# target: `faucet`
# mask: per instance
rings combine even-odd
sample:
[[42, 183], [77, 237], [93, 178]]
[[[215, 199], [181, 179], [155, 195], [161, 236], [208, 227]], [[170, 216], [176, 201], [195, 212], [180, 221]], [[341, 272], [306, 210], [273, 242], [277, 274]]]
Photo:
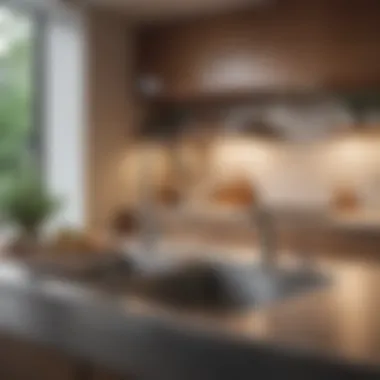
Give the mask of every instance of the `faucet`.
[[263, 206], [260, 206], [254, 209], [254, 220], [257, 230], [257, 236], [259, 241], [259, 245], [261, 258], [261, 263], [264, 268], [268, 270], [272, 270], [276, 269], [276, 250], [277, 252], [276, 243], [277, 238], [276, 234], [273, 215], [267, 207]]

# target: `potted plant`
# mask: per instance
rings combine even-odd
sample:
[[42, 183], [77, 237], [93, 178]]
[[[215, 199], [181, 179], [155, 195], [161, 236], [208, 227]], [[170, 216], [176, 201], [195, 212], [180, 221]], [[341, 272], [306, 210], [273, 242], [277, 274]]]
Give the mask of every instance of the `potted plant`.
[[10, 248], [13, 253], [21, 254], [36, 250], [40, 243], [41, 231], [46, 221], [58, 210], [59, 201], [49, 193], [38, 176], [32, 174], [22, 175], [22, 176], [14, 181], [4, 199], [4, 212], [6, 220], [17, 229], [18, 233], [17, 238]]

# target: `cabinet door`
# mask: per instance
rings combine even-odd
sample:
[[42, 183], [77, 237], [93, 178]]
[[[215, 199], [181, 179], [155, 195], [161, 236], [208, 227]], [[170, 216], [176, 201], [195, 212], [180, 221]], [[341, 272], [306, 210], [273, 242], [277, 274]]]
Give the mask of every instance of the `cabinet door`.
[[93, 375], [93, 377], [91, 377], [91, 380], [135, 380], [135, 377], [131, 376], [121, 376], [115, 373], [109, 372], [111, 371], [99, 370], [95, 369]]
[[0, 380], [11, 380], [134, 380], [137, 378], [132, 376], [119, 375], [110, 371], [95, 367], [86, 363], [81, 363], [58, 352], [53, 349], [7, 337], [0, 336]]
[[73, 368], [69, 360], [54, 350], [29, 343], [22, 342], [15, 339], [1, 336], [0, 339], [0, 379], [25, 380], [69, 380], [73, 379]]

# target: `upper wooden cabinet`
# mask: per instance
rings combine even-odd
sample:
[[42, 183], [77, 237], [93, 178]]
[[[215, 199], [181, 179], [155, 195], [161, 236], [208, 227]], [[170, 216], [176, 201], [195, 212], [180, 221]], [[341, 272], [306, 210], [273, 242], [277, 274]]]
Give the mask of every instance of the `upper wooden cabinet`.
[[298, 0], [289, 0], [255, 8], [251, 11], [182, 22], [148, 27], [141, 30], [138, 43], [139, 51], [139, 73], [141, 77], [151, 76], [157, 79], [161, 86], [161, 95], [175, 98], [180, 97], [235, 92], [245, 92], [338, 89], [375, 86], [380, 83], [380, 45], [378, 41], [380, 34], [380, 3], [372, 0], [353, 0], [349, 2], [337, 0], [304, 1]]

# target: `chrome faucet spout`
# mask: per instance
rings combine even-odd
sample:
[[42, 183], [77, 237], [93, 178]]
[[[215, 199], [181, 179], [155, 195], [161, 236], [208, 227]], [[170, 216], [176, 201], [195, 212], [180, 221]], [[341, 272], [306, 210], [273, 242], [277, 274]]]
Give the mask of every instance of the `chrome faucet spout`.
[[274, 220], [273, 214], [271, 212], [268, 208], [261, 206], [255, 210], [254, 215], [257, 233], [257, 237], [259, 245], [262, 266], [270, 270], [276, 268], [277, 264], [277, 239]]

